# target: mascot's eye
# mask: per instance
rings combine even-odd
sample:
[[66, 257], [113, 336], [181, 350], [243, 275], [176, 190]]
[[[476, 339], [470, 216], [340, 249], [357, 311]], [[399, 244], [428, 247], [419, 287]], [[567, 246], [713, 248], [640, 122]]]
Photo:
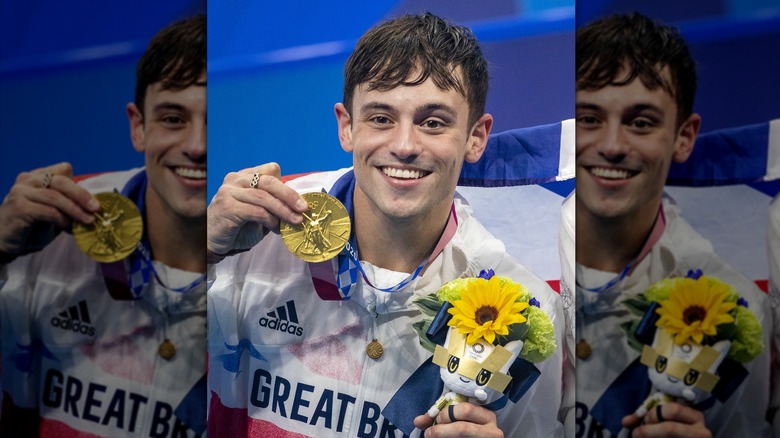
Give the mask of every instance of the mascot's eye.
[[655, 365], [655, 370], [659, 373], [663, 373], [665, 370], [667, 366], [667, 358], [664, 356], [659, 355], [656, 360]]
[[459, 358], [454, 356], [450, 356], [447, 366], [448, 371], [451, 373], [455, 373], [459, 367], [459, 363], [460, 359]]
[[700, 375], [701, 374], [697, 371], [693, 369], [689, 369], [683, 379], [685, 385], [690, 386], [695, 384], [698, 379]]
[[492, 374], [489, 370], [482, 369], [475, 379], [476, 384], [479, 386], [485, 386], [491, 378]]

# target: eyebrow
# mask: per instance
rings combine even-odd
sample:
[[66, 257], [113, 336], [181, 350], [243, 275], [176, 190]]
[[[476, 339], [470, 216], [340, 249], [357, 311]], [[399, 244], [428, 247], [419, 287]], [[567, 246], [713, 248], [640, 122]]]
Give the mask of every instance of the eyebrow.
[[575, 106], [575, 109], [599, 110], [603, 109], [602, 108], [601, 106], [593, 103], [583, 102], [585, 103], [581, 103], [577, 102]]
[[390, 112], [395, 112], [395, 108], [388, 104], [372, 101], [366, 103], [360, 107], [360, 111], [363, 112], [371, 110], [382, 110]]
[[[428, 113], [436, 111], [443, 111], [452, 117], [456, 117], [457, 111], [452, 107], [443, 103], [428, 103], [415, 108], [415, 114]], [[360, 107], [361, 112], [372, 110], [383, 110], [392, 113], [398, 112], [396, 108], [389, 104], [373, 101], [365, 104]]]
[[[650, 103], [637, 103], [625, 109], [623, 112], [638, 113], [643, 111], [648, 110], [655, 112], [659, 114], [663, 114], [664, 112], [661, 108], [654, 104]], [[604, 109], [602, 106], [594, 103], [586, 102], [581, 102], [575, 104], [575, 109], [604, 111]]]
[[152, 112], [155, 113], [166, 110], [172, 110], [185, 112], [189, 112], [189, 109], [179, 103], [164, 101], [157, 104], [152, 108]]
[[428, 113], [441, 110], [447, 113], [450, 117], [456, 118], [457, 114], [457, 111], [449, 105], [442, 103], [429, 103], [417, 108], [416, 111], [417, 114], [424, 113]]

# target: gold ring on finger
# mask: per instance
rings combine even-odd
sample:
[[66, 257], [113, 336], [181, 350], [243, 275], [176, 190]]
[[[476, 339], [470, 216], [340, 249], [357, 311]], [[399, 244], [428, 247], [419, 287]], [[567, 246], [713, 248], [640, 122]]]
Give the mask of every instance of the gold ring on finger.
[[46, 172], [43, 176], [42, 185], [43, 188], [50, 188], [52, 180], [52, 175], [50, 172]]

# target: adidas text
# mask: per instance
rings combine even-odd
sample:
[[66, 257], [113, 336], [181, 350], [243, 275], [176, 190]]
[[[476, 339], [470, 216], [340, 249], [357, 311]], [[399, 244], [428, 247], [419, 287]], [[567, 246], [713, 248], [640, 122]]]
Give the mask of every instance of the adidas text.
[[303, 328], [284, 320], [272, 319], [266, 317], [262, 317], [259, 322], [260, 326], [269, 328], [275, 330], [292, 334], [296, 335], [300, 337], [303, 333]]
[[57, 317], [53, 317], [51, 321], [51, 325], [62, 329], [69, 330], [86, 335], [91, 337], [95, 336], [95, 328], [87, 324], [77, 320], [67, 319], [61, 319]]

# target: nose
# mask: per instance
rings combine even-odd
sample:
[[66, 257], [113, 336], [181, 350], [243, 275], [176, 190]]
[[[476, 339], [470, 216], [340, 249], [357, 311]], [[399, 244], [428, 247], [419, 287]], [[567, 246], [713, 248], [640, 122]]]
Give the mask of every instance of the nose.
[[600, 155], [610, 162], [618, 162], [623, 160], [626, 156], [628, 152], [628, 142], [624, 132], [620, 124], [612, 124], [605, 127], [602, 131], [601, 136], [598, 140], [598, 151]]
[[200, 121], [195, 123], [194, 123], [183, 143], [183, 151], [184, 155], [194, 162], [205, 162], [206, 158], [207, 142], [207, 136], [206, 121]]
[[392, 154], [400, 160], [405, 161], [410, 161], [416, 158], [421, 153], [418, 135], [415, 128], [415, 125], [411, 123], [399, 123], [398, 128], [393, 133], [393, 138], [391, 139], [389, 149]]

